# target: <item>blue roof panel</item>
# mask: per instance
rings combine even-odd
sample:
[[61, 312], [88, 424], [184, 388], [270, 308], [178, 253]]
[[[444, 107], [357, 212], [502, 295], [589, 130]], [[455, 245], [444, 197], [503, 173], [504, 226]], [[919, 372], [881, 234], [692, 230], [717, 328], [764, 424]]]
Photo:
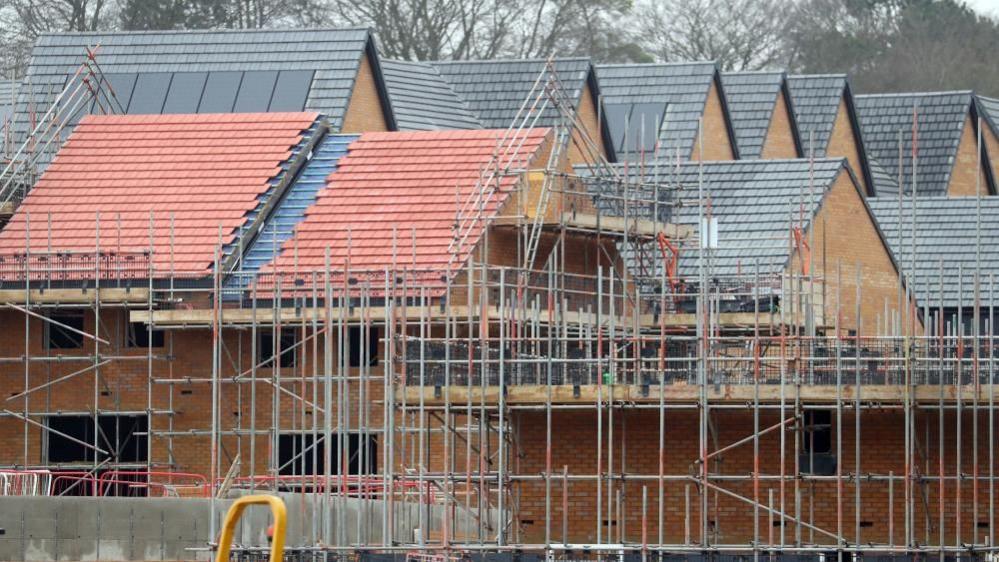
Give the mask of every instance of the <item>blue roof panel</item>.
[[339, 160], [347, 154], [349, 146], [357, 139], [358, 135], [329, 135], [320, 141], [311, 158], [304, 166], [296, 179], [289, 187], [283, 198], [266, 218], [263, 227], [244, 252], [242, 271], [255, 273], [281, 253], [281, 248], [284, 242], [291, 238], [295, 228], [304, 218], [305, 212], [316, 200], [317, 195], [326, 185], [327, 178], [336, 171]]

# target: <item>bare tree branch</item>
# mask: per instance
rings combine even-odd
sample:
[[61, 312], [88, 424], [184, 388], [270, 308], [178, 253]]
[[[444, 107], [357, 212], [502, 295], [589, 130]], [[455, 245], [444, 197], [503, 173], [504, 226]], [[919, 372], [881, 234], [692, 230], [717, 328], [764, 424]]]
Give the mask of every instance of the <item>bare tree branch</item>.
[[716, 60], [725, 70], [751, 70], [774, 66], [780, 62], [783, 54], [783, 35], [786, 29], [786, 3], [776, 0], [646, 0], [636, 9], [643, 47], [657, 59], [666, 61]]

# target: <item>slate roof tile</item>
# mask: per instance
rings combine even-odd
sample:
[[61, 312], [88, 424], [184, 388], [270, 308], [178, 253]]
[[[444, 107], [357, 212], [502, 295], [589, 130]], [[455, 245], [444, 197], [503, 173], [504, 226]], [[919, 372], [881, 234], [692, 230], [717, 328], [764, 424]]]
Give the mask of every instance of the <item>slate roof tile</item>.
[[[996, 135], [999, 135], [999, 99], [978, 95], [976, 97], [980, 110], [980, 114]], [[994, 155], [990, 154], [990, 157], [994, 158], [999, 155]]]
[[[754, 271], [758, 263], [761, 274], [782, 272], [789, 259], [790, 220], [798, 216], [798, 207], [803, 191], [809, 184], [810, 169], [808, 159], [790, 160], [749, 160], [703, 163], [704, 191], [711, 196], [712, 214], [719, 219], [719, 249], [712, 255], [712, 274], [723, 276]], [[677, 168], [675, 164], [661, 163], [642, 167], [617, 165], [619, 173], [637, 180], [640, 174], [649, 184], [666, 184], [679, 188], [679, 198], [696, 197], [700, 167], [697, 163], [683, 163]], [[816, 159], [814, 165], [814, 199], [804, 196], [805, 229], [819, 208], [823, 197], [846, 166], [844, 159]], [[681, 206], [671, 215], [671, 205], [660, 205], [660, 220], [697, 227], [698, 218], [696, 206]], [[697, 256], [688, 252], [680, 255], [679, 270], [682, 276], [697, 275]], [[623, 211], [616, 208], [609, 198], [596, 198], [603, 212], [619, 216]], [[599, 182], [587, 181], [590, 190], [599, 193], [601, 187]], [[660, 190], [660, 199], [668, 202], [668, 190]], [[640, 198], [650, 200], [656, 196], [649, 192]], [[587, 175], [587, 169], [577, 168], [578, 174]], [[628, 213], [643, 213], [632, 206]], [[645, 214], [651, 219], [652, 209], [645, 209]]]
[[[860, 95], [854, 98], [869, 160], [876, 160], [887, 175], [897, 178], [899, 165], [899, 134], [902, 141], [902, 168], [903, 192], [909, 194], [912, 189], [912, 134], [914, 109], [918, 116], [918, 150], [917, 191], [920, 196], [946, 195], [965, 122], [972, 104], [972, 93], [967, 91], [956, 92]], [[875, 186], [878, 194], [887, 196], [898, 193], [897, 179], [891, 182], [883, 182], [884, 174], [878, 174], [875, 180], [882, 177], [882, 183]]]
[[434, 66], [426, 63], [390, 60], [382, 60], [381, 66], [398, 130], [482, 129], [482, 124], [471, 111]]
[[[704, 111], [710, 87], [717, 74], [717, 68], [714, 62], [693, 62], [687, 63], [627, 64], [597, 65], [596, 70], [605, 107], [609, 110], [611, 106], [655, 102], [665, 103], [666, 107], [658, 133], [659, 151], [663, 154], [671, 154], [678, 149], [684, 159], [691, 158], [695, 145], [699, 119]], [[621, 158], [627, 157], [627, 151], [616, 145], [616, 151]], [[610, 128], [625, 126], [610, 122]], [[609, 122], [611, 112], [607, 111]]]
[[[914, 206], [912, 197], [903, 198], [900, 210], [898, 197], [878, 197], [870, 200], [870, 205], [887, 240], [897, 258], [920, 305], [952, 307], [970, 307], [974, 305], [973, 283], [974, 273], [981, 272], [983, 285], [987, 287], [988, 276], [999, 269], [999, 221], [994, 220], [999, 214], [999, 198], [983, 197], [979, 202], [976, 197], [916, 196]], [[982, 218], [980, 235], [976, 233], [979, 204]], [[977, 241], [981, 239], [981, 262], [978, 261]], [[914, 225], [916, 230], [915, 251], [911, 234]]]
[[[518, 112], [529, 96], [532, 88], [545, 69], [547, 61], [539, 59], [506, 60], [440, 61], [431, 63], [482, 124], [488, 128], [504, 129], [513, 125]], [[588, 58], [562, 58], [554, 60], [554, 68], [574, 107], [578, 107], [584, 89], [592, 71], [592, 66]], [[545, 127], [555, 126], [558, 117], [558, 110], [548, 106], [534, 126]]]
[[[29, 98], [35, 101], [35, 112], [45, 112], [84, 59], [85, 48], [100, 45], [96, 59], [108, 79], [133, 73], [155, 73], [301, 71], [312, 73], [303, 108], [327, 115], [334, 130], [340, 128], [361, 58], [371, 40], [371, 32], [365, 28], [338, 29], [116, 32], [90, 32], [45, 34], [39, 37], [34, 47], [17, 108], [18, 115], [27, 115]], [[19, 133], [23, 135], [25, 125], [20, 125]], [[299, 107], [284, 109], [303, 110]]]
[[723, 88], [740, 157], [746, 159], [757, 159], [762, 156], [762, 152], [778, 97], [782, 94], [782, 88], [785, 77], [783, 72], [727, 72], [722, 74]]
[[0, 80], [0, 129], [3, 129], [4, 125], [13, 113], [15, 98], [20, 84], [14, 80]]

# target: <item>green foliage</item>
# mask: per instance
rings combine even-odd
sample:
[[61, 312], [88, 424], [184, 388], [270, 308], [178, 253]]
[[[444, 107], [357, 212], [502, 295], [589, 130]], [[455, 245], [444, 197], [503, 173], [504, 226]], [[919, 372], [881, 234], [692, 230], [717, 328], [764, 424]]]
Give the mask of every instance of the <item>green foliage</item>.
[[126, 30], [146, 30], [179, 29], [187, 27], [184, 4], [179, 0], [126, 0], [124, 4], [120, 15], [122, 28]]
[[972, 89], [984, 94], [999, 95], [999, 76], [995, 71], [994, 54], [999, 46], [999, 27], [994, 20], [979, 15], [957, 0], [801, 0], [787, 25], [786, 50], [789, 66], [793, 71], [805, 73], [847, 72], [857, 92], [876, 92]]

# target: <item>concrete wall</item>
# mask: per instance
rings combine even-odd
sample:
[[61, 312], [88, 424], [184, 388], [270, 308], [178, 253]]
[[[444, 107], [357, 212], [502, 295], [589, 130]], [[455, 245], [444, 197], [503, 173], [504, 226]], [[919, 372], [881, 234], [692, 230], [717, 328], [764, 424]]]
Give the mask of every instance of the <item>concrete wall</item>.
[[[205, 499], [46, 497], [1, 497], [0, 502], [0, 561], [96, 560], [113, 561], [136, 560], [209, 560], [209, 553], [205, 550], [210, 534], [211, 501]], [[343, 518], [332, 517], [334, 534], [340, 520], [346, 543], [382, 544], [382, 502], [345, 498], [340, 508], [335, 497], [332, 510], [344, 513]], [[312, 496], [284, 494], [288, 515], [287, 548], [315, 544], [322, 522], [320, 506], [313, 504]], [[269, 511], [265, 506], [250, 508], [244, 515], [234, 543], [245, 546], [266, 546], [265, 530], [269, 522]], [[396, 505], [395, 540], [412, 543], [419, 520], [418, 505]], [[431, 506], [425, 516], [428, 537], [440, 532], [441, 510], [439, 506]], [[230, 501], [220, 500], [216, 504], [217, 530]], [[471, 533], [474, 526], [459, 517], [458, 532]], [[366, 520], [369, 529], [358, 536], [358, 523]]]

